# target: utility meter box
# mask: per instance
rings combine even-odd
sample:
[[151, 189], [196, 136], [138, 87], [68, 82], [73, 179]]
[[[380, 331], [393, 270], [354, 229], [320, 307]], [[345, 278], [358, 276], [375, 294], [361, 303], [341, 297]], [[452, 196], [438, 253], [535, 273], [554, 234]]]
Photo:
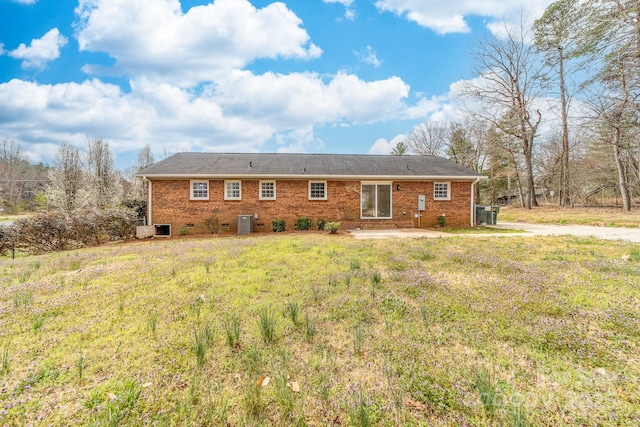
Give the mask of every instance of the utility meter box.
[[422, 211], [426, 210], [426, 196], [424, 195], [419, 195], [418, 198], [418, 210], [421, 211]]

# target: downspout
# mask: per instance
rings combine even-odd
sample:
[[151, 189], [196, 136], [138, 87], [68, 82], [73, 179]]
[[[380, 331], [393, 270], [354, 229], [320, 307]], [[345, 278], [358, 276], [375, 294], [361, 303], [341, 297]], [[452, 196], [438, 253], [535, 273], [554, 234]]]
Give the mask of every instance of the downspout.
[[473, 227], [475, 226], [475, 186], [480, 180], [480, 178], [476, 178], [475, 182], [471, 182], [471, 187], [470, 208], [470, 226]]
[[148, 183], [148, 192], [147, 213], [147, 218], [148, 224], [146, 225], [151, 225], [153, 224], [152, 217], [152, 181], [149, 180], [145, 177], [143, 177], [143, 180]]

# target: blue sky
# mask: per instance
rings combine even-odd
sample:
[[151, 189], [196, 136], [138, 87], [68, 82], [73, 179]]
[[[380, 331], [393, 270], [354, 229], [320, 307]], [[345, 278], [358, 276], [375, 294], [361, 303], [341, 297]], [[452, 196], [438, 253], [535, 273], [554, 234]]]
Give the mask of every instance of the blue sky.
[[109, 143], [121, 169], [133, 165], [137, 151], [149, 142], [157, 158], [178, 151], [354, 153], [386, 153], [415, 126], [429, 120], [455, 120], [457, 108], [449, 87], [460, 80], [472, 78], [470, 50], [486, 32], [519, 19], [524, 9], [531, 19], [539, 16], [550, 1], [477, 0], [251, 0], [0, 0], [0, 138], [18, 142], [32, 161], [51, 162], [58, 146], [66, 142], [85, 148], [88, 140], [100, 137]]

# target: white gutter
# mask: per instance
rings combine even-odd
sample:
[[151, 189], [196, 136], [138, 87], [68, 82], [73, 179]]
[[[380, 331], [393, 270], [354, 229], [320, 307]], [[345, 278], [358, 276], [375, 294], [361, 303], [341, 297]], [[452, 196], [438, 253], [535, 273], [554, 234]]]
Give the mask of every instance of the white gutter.
[[382, 180], [405, 181], [425, 180], [450, 181], [466, 181], [473, 180], [477, 182], [478, 180], [487, 177], [469, 176], [444, 176], [446, 175], [424, 176], [410, 176], [404, 175], [398, 176], [386, 175], [330, 175], [322, 174], [316, 175], [266, 174], [200, 174], [159, 174], [143, 176], [147, 179], [160, 179], [164, 180], [171, 179], [181, 179], [185, 180], [192, 179], [262, 179], [317, 180]]

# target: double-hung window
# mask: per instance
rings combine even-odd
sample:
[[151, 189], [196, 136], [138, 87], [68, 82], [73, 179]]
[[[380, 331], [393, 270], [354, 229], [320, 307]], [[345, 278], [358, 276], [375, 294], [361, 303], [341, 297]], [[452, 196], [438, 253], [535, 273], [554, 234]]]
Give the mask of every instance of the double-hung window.
[[226, 180], [224, 183], [224, 200], [241, 200], [241, 180]]
[[380, 183], [370, 182], [363, 182], [361, 186], [361, 215], [362, 219], [371, 218], [387, 219], [392, 218], [391, 187], [391, 182], [385, 182]]
[[260, 185], [259, 192], [260, 190], [259, 196], [259, 200], [276, 200], [276, 181], [268, 181], [260, 181], [259, 185]]
[[204, 181], [190, 180], [190, 200], [209, 200], [209, 181]]
[[434, 185], [434, 200], [450, 200], [450, 183], [448, 182], [435, 182]]
[[309, 181], [309, 200], [327, 200], [327, 181]]

